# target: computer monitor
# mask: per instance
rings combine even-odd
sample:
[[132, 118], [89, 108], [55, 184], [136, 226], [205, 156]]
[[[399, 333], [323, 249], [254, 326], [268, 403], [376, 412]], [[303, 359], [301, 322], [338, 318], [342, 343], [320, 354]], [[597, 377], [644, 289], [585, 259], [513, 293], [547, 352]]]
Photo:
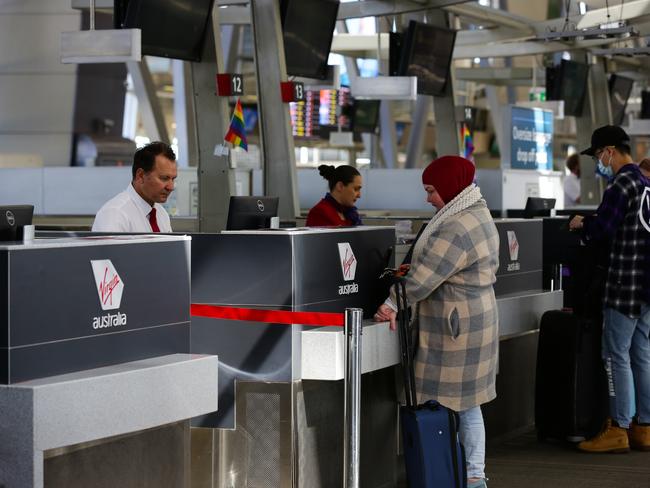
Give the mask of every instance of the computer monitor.
[[325, 79], [327, 74], [327, 63], [336, 23], [339, 5], [339, 0], [280, 0], [280, 11], [282, 22], [284, 48], [287, 74], [291, 76], [299, 76], [318, 79]]
[[417, 76], [417, 93], [438, 96], [443, 94], [449, 75], [456, 35], [456, 31], [414, 21], [410, 21], [408, 28], [404, 37], [399, 71], [402, 76]]
[[0, 241], [22, 241], [24, 234], [24, 226], [32, 224], [34, 205], [0, 205]]
[[548, 100], [564, 100], [564, 115], [580, 116], [582, 113], [584, 98], [586, 92], [589, 69], [589, 65], [569, 60], [562, 60], [559, 66], [546, 68], [546, 96]]
[[116, 29], [123, 28], [129, 29], [136, 28], [141, 30], [141, 49], [143, 55], [150, 55], [199, 62], [201, 58], [204, 40], [210, 16], [212, 11], [214, 0], [114, 0], [114, 23]]
[[227, 223], [227, 230], [252, 230], [270, 227], [271, 218], [277, 216], [279, 199], [278, 197], [261, 196], [232, 196], [230, 199]]
[[549, 216], [550, 214], [550, 210], [554, 208], [556, 199], [552, 198], [528, 197], [524, 211], [524, 218], [529, 218]]
[[614, 125], [622, 125], [624, 120], [627, 103], [632, 90], [634, 83], [633, 79], [628, 78], [614, 74], [611, 74], [608, 84], [609, 85], [610, 101], [612, 113], [612, 120]]
[[355, 132], [360, 132], [375, 133], [379, 119], [380, 107], [380, 100], [364, 100], [356, 99], [353, 104], [352, 113], [352, 130]]
[[641, 93], [641, 109], [639, 117], [641, 119], [650, 119], [650, 91], [644, 90]]

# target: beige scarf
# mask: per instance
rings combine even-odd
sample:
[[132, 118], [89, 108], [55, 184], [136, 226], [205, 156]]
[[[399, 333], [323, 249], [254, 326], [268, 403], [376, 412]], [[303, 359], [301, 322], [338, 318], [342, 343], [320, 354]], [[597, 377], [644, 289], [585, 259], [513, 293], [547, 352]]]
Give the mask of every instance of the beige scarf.
[[475, 184], [471, 184], [460, 193], [435, 214], [428, 224], [415, 245], [412, 257], [412, 262], [416, 262], [416, 260], [422, 251], [429, 238], [444, 221], [464, 210], [482, 199], [482, 195], [479, 188]]

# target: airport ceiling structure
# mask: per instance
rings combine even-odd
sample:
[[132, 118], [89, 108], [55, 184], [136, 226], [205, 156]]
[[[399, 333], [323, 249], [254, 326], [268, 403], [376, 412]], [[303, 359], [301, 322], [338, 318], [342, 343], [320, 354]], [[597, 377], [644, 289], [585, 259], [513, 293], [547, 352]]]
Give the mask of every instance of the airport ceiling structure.
[[[487, 57], [523, 56], [578, 49], [595, 49], [625, 43], [633, 47], [646, 47], [646, 38], [650, 33], [650, 2], [643, 0], [628, 1], [620, 0], [563, 1], [563, 10], [569, 10], [570, 15], [547, 20], [539, 21], [512, 13], [508, 9], [496, 8], [482, 4], [487, 2], [471, 2], [459, 0], [360, 0], [342, 3], [339, 9], [339, 20], [363, 17], [389, 17], [441, 8], [459, 17], [462, 24], [473, 27], [459, 32], [454, 55], [455, 59]], [[223, 7], [220, 13], [221, 22], [225, 24], [249, 23], [248, 0], [220, 0], [219, 4]], [[592, 31], [613, 24], [632, 28], [619, 34]], [[335, 41], [334, 50], [343, 54], [354, 53], [355, 46], [345, 47], [346, 41]], [[510, 1], [508, 6], [529, 4], [528, 0]], [[357, 41], [356, 54], [361, 54], [362, 41]], [[587, 10], [581, 15], [581, 9]]]
[[[561, 0], [534, 2], [530, 0], [485, 0], [481, 1], [451, 0], [342, 0], [338, 15], [339, 20], [367, 17], [390, 17], [428, 11], [441, 8], [459, 18], [462, 26], [472, 26], [459, 32], [453, 59], [472, 59], [478, 57], [514, 57], [580, 49], [592, 50], [623, 43], [628, 47], [647, 47], [647, 38], [650, 34], [650, 0], [589, 0], [585, 1]], [[250, 24], [250, 0], [216, 0], [220, 8], [219, 18], [222, 24]], [[558, 4], [562, 11], [570, 11], [569, 15], [541, 21], [511, 12], [515, 10], [526, 10], [526, 6], [534, 4]], [[333, 51], [343, 54], [362, 55], [369, 49], [377, 49], [377, 42], [366, 50], [360, 46], [368, 45], [370, 41], [357, 40], [353, 41], [335, 40]], [[631, 28], [620, 35], [593, 32], [593, 29], [615, 25]], [[97, 9], [112, 10], [114, 0], [96, 0]], [[72, 0], [73, 8], [86, 8], [88, 0]], [[638, 57], [648, 53], [640, 52], [627, 54]], [[506, 8], [496, 8], [491, 5], [507, 4]], [[343, 39], [348, 36], [344, 34], [337, 34]]]

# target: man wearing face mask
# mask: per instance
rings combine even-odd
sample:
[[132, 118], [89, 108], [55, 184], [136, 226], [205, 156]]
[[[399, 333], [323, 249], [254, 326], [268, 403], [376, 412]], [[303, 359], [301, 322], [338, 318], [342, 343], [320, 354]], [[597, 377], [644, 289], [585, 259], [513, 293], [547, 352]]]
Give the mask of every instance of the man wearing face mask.
[[[595, 215], [582, 218], [578, 216], [571, 220], [570, 229], [581, 230], [583, 241], [609, 243], [609, 260], [604, 299], [604, 327], [602, 339], [602, 355], [609, 382], [609, 400], [610, 418], [600, 433], [592, 439], [581, 442], [578, 447], [585, 452], [625, 452], [632, 448], [650, 451], [650, 199], [649, 182], [631, 158], [629, 137], [619, 126], [604, 126], [594, 131], [590, 147], [581, 153], [597, 159], [600, 173], [611, 178]], [[632, 393], [631, 389], [634, 393], [637, 418], [633, 419], [630, 413], [633, 409], [631, 403]]]

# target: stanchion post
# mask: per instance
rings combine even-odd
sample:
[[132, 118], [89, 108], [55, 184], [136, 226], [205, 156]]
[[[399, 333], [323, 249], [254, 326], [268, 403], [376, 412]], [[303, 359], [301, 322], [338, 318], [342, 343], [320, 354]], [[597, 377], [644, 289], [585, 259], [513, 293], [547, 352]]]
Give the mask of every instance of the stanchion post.
[[360, 409], [361, 397], [360, 393], [361, 387], [361, 342], [363, 310], [356, 308], [346, 308], [345, 313], [345, 326], [344, 333], [346, 341], [346, 359], [344, 385], [344, 414], [345, 418], [344, 431], [344, 488], [359, 488], [360, 456]]

